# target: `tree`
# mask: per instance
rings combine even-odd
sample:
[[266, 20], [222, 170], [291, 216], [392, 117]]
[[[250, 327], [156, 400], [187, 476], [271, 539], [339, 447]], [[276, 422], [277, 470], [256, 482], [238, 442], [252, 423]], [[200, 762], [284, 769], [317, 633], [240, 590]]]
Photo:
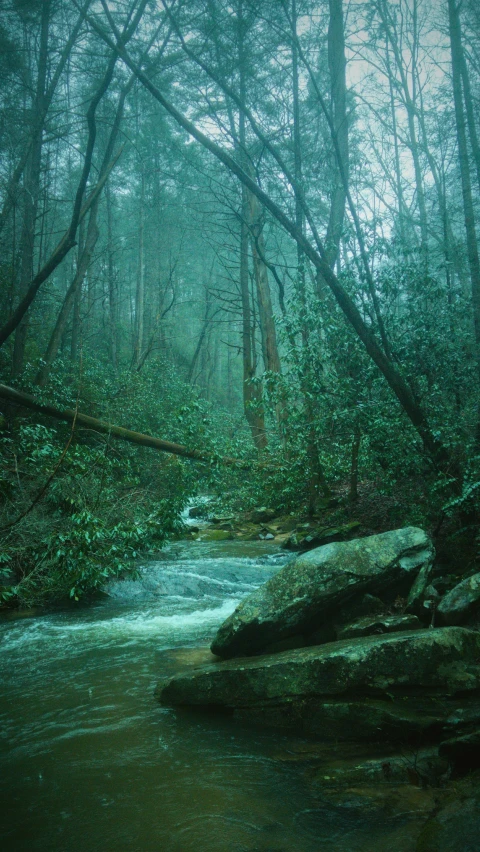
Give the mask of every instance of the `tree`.
[[329, 265], [324, 246], [315, 229], [314, 234], [315, 245], [298, 231], [295, 223], [271, 197], [256, 184], [228, 152], [204, 133], [188, 118], [177, 109], [133, 60], [116, 36], [114, 42], [99, 26], [95, 25], [97, 31], [109, 46], [113, 48], [146, 88], [177, 122], [182, 127], [208, 150], [234, 174], [238, 177], [242, 184], [255, 195], [266, 209], [300, 246], [327, 284], [348, 321], [354, 329], [369, 355], [383, 374], [387, 382], [422, 439], [426, 449], [435, 464], [449, 467], [448, 453], [432, 430], [425, 412], [399, 370], [378, 345], [374, 335], [365, 322], [355, 304]]

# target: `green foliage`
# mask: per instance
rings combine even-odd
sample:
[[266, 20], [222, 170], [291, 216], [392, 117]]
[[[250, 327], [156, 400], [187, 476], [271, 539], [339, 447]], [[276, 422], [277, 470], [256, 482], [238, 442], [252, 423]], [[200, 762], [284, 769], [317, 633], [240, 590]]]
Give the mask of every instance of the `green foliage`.
[[[174, 534], [181, 528], [180, 513], [189, 496], [197, 489], [205, 475], [194, 463], [78, 428], [72, 437], [70, 425], [40, 423], [30, 416], [15, 419], [0, 435], [3, 474], [0, 480], [1, 519], [4, 541], [0, 556], [0, 601], [25, 605], [45, 604], [68, 598], [76, 601], [100, 589], [110, 577], [134, 570], [140, 556], [159, 550], [168, 535]], [[60, 362], [44, 398], [63, 406], [74, 406], [78, 395], [79, 409], [119, 424], [192, 446], [200, 445], [214, 456], [218, 449], [211, 437], [207, 404], [201, 402], [166, 364], [158, 361], [142, 374], [110, 375], [101, 362], [86, 362], [80, 392], [76, 394], [72, 379]]]
[[[451, 501], [452, 480], [438, 474], [426, 455], [419, 436], [372, 361], [327, 292], [321, 302], [307, 287], [305, 299], [298, 293], [289, 300], [280, 335], [283, 375], [263, 374], [263, 401], [270, 440], [264, 466], [247, 478], [238, 477], [231, 499], [246, 506], [268, 505], [282, 511], [311, 509], [322, 502], [319, 467], [331, 488], [348, 495], [352, 476], [352, 454], [356, 435], [360, 435], [357, 481], [375, 482], [384, 494], [404, 493], [406, 480], [419, 484], [413, 488], [420, 502], [403, 513], [424, 523], [428, 517], [438, 517], [446, 500], [453, 513], [461, 511], [461, 504], [473, 501], [477, 480], [466, 471], [466, 490], [462, 498]], [[451, 335], [451, 326], [463, 308], [460, 303], [449, 313], [439, 309], [433, 323], [431, 306], [449, 302], [439, 275], [425, 278], [421, 265], [413, 260], [404, 266], [389, 257], [391, 246], [384, 245], [385, 259], [378, 267], [376, 287], [395, 360], [414, 392], [421, 398], [436, 435], [449, 450], [460, 469], [465, 465], [475, 419], [472, 364], [461, 369], [458, 348]], [[345, 268], [341, 281], [354, 300], [365, 298], [364, 285], [356, 269]], [[413, 309], [404, 307], [403, 293], [410, 291]], [[284, 425], [278, 423], [278, 408], [284, 411]]]
[[457, 513], [461, 513], [464, 518], [470, 518], [471, 522], [477, 524], [477, 520], [480, 514], [480, 455], [476, 454], [468, 461], [462, 483], [461, 492], [456, 494], [445, 502], [443, 509], [446, 515], [451, 516]]
[[30, 553], [32, 567], [12, 590], [23, 604], [39, 604], [68, 597], [76, 601], [102, 588], [108, 579], [135, 570], [135, 561], [140, 554], [151, 552], [162, 545], [168, 533], [174, 531], [177, 525], [175, 505], [163, 501], [141, 522], [123, 520], [113, 526], [97, 515], [85, 510], [72, 514], [63, 531], [50, 534], [37, 543]]

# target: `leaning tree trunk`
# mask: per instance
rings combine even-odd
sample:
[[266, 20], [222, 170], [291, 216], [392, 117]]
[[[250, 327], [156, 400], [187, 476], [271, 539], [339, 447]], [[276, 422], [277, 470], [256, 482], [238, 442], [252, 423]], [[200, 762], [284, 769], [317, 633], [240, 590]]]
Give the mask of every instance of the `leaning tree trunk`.
[[130, 430], [84, 414], [74, 409], [59, 409], [51, 405], [38, 402], [34, 397], [7, 386], [0, 384], [0, 398], [8, 402], [37, 412], [45, 416], [64, 421], [74, 423], [77, 428], [83, 426], [88, 430], [103, 434], [138, 445], [152, 448], [163, 452], [206, 463], [221, 463], [247, 469], [253, 466], [247, 462], [230, 457], [219, 457], [202, 450], [197, 450], [152, 436]]

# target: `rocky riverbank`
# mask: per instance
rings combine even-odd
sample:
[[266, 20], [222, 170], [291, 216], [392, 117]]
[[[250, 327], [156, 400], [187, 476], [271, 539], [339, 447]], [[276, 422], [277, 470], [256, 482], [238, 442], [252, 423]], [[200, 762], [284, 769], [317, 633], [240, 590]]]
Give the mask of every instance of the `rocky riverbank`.
[[[402, 765], [402, 749], [420, 756], [403, 776], [403, 784], [443, 790], [432, 806], [418, 850], [469, 850], [467, 833], [458, 834], [462, 808], [456, 808], [451, 782], [476, 768], [480, 741], [480, 575], [471, 575], [450, 588], [436, 568], [432, 542], [422, 530], [411, 527], [364, 538], [327, 544], [294, 558], [258, 590], [247, 596], [219, 629], [205, 664], [185, 667], [157, 686], [157, 697], [165, 705], [201, 707], [229, 713], [235, 718], [300, 733], [320, 743], [378, 743], [388, 750], [380, 762], [383, 788], [399, 782], [398, 765]], [[466, 797], [466, 828], [480, 813], [475, 784]], [[463, 845], [445, 846], [454, 833]], [[368, 766], [357, 775], [367, 782]]]
[[[347, 540], [360, 531], [361, 523], [356, 520], [346, 520], [340, 517], [336, 521], [335, 514], [329, 516], [308, 519], [294, 515], [282, 515], [267, 507], [259, 507], [251, 511], [238, 514], [223, 514], [209, 513], [208, 504], [201, 504], [191, 508], [189, 515], [188, 535], [201, 541], [224, 541], [228, 540], [251, 541], [273, 541], [287, 550], [296, 551], [305, 551], [333, 541]], [[334, 505], [325, 508], [334, 510]]]

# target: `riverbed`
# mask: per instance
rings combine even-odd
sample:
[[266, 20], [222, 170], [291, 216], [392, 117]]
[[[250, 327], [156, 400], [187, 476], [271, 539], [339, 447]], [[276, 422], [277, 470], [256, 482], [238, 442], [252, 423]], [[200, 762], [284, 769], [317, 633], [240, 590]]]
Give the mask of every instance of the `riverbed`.
[[[336, 803], [311, 783], [312, 765], [318, 770], [319, 757], [311, 758], [308, 744], [299, 738], [237, 725], [227, 717], [182, 712], [161, 707], [154, 698], [155, 685], [165, 672], [166, 649], [208, 645], [217, 628], [239, 600], [277, 571], [288, 558], [269, 542], [216, 543], [186, 542], [169, 546], [157, 561], [143, 567], [138, 579], [110, 584], [108, 595], [93, 604], [26, 617], [3, 617], [0, 621], [0, 787], [2, 807], [1, 849], [7, 852], [233, 852], [365, 852], [388, 850], [413, 852], [420, 822], [417, 815], [360, 807], [355, 795]], [[323, 753], [324, 775], [329, 780], [328, 754]], [[329, 746], [331, 762], [339, 759], [335, 746]]]

